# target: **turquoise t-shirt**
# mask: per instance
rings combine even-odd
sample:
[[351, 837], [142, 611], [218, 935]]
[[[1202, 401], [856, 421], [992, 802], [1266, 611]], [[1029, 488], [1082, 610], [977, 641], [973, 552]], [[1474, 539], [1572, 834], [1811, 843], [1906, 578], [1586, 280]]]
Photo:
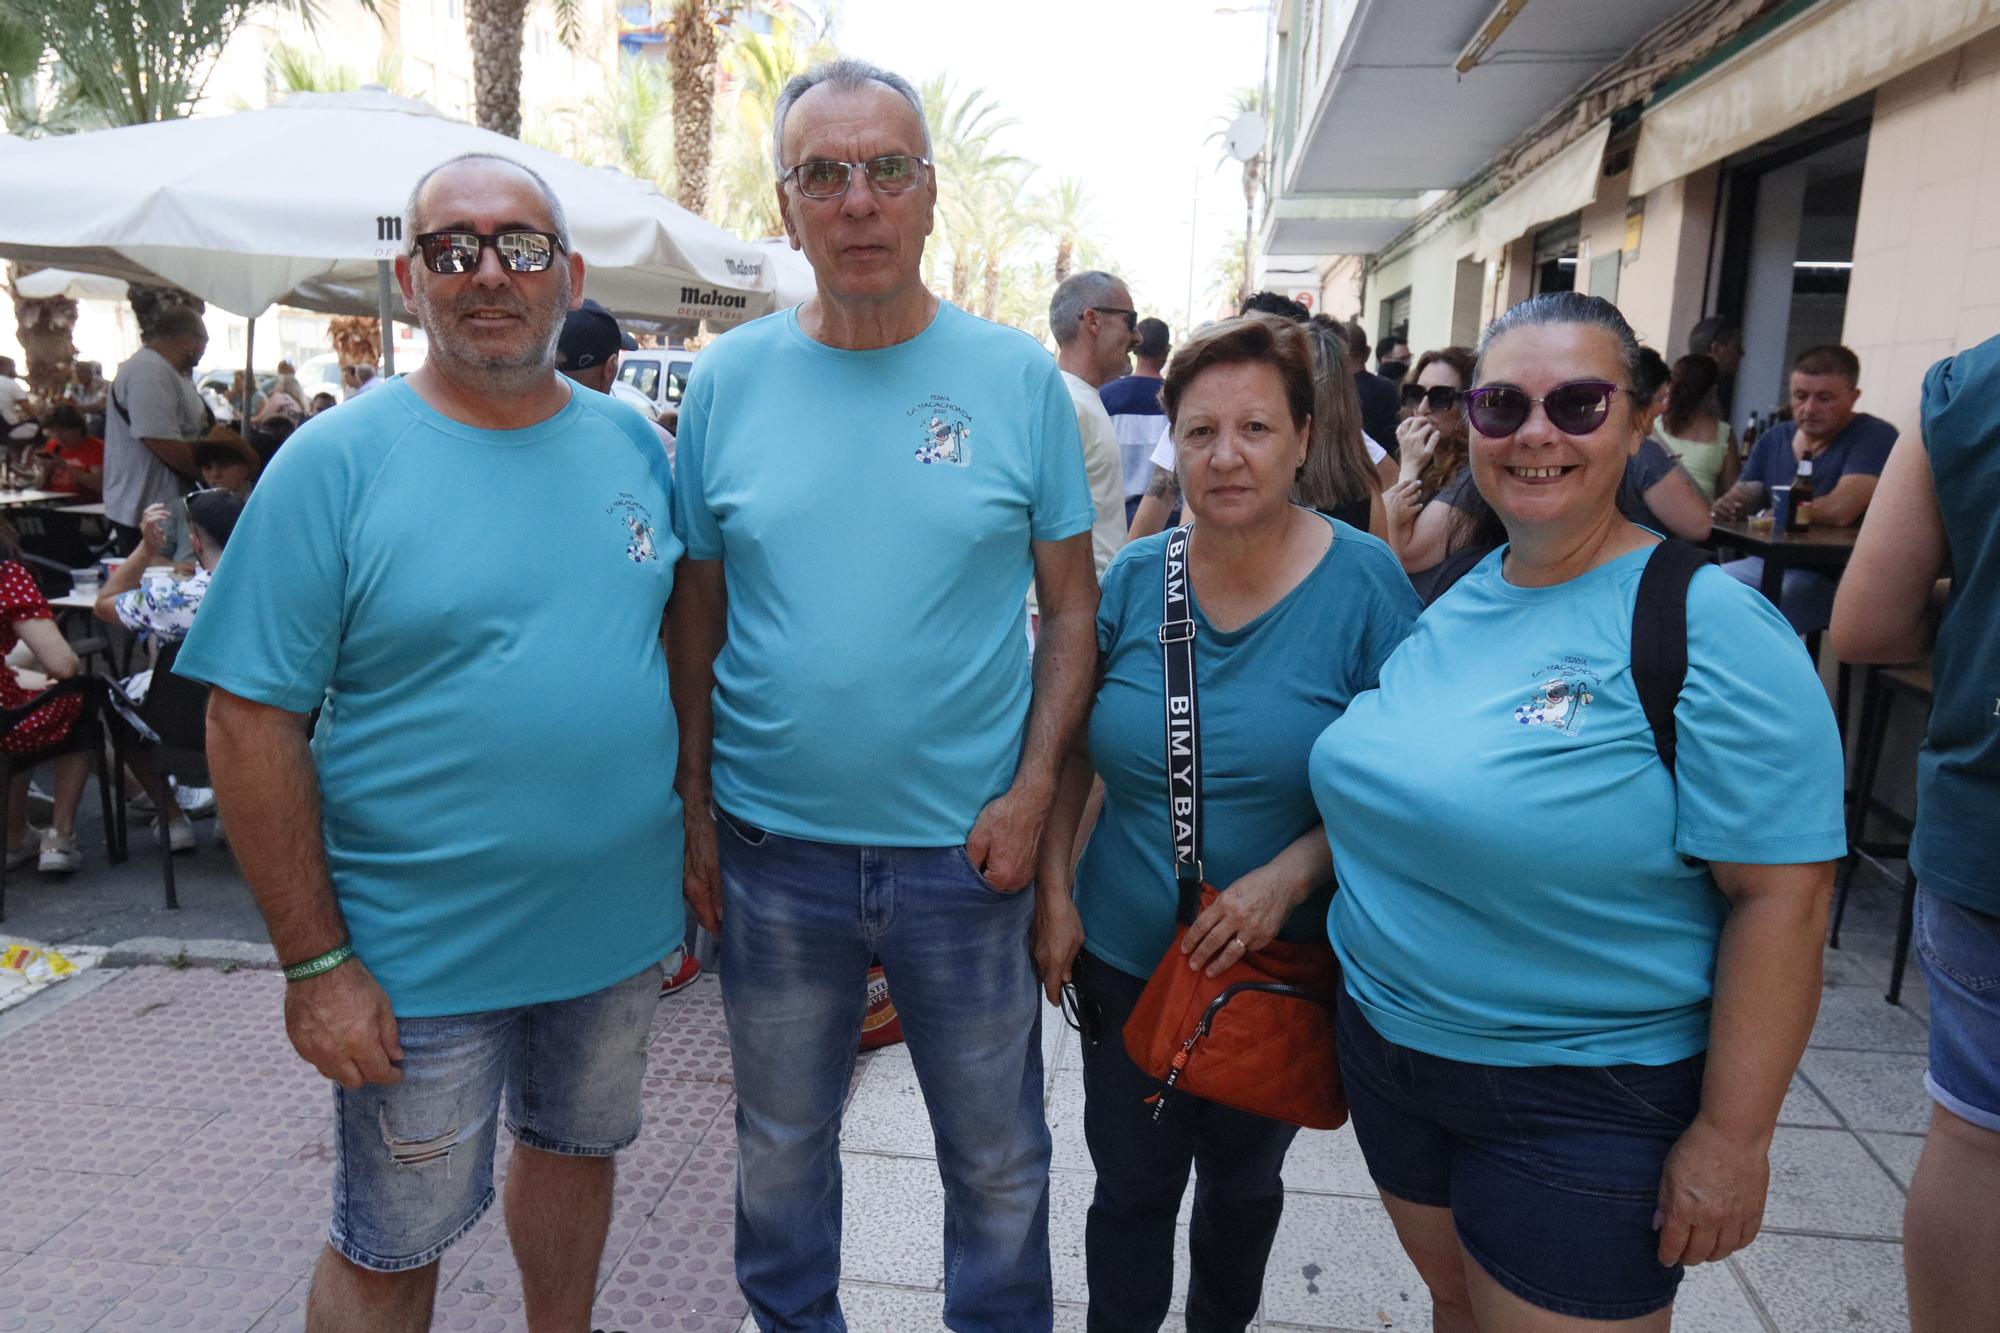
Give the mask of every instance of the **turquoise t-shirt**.
[[[1411, 629], [1421, 606], [1400, 564], [1383, 541], [1328, 518], [1335, 537], [1316, 568], [1272, 608], [1234, 631], [1216, 631], [1195, 605], [1197, 682], [1202, 744], [1203, 860], [1209, 883], [1223, 891], [1320, 822], [1308, 777], [1308, 756], [1315, 739], [1357, 693], [1372, 688], [1382, 664]], [[1105, 784], [1104, 806], [1077, 871], [1076, 899], [1091, 953], [1133, 975], [1149, 975], [1173, 939], [1177, 894], [1167, 805], [1161, 643], [1164, 532], [1126, 546], [1105, 574], [1096, 628], [1105, 672], [1088, 727], [1093, 765]], [[1323, 938], [1329, 883], [1287, 919], [1286, 938]]]
[[1031, 544], [1086, 533], [1094, 517], [1073, 405], [1052, 358], [1034, 339], [944, 304], [919, 336], [879, 351], [841, 351], [808, 338], [791, 310], [731, 330], [697, 359], [682, 406], [677, 451], [677, 524], [692, 560], [722, 560], [728, 596], [727, 640], [716, 662], [712, 783], [717, 804], [753, 824], [792, 837], [843, 844], [946, 847], [963, 841], [982, 807], [1012, 783], [1031, 699], [1024, 602], [1032, 577]]
[[1665, 1064], [1706, 1049], [1716, 949], [1729, 906], [1705, 866], [1682, 859], [1784, 865], [1842, 856], [1842, 749], [1825, 691], [1798, 639], [1763, 597], [1713, 567], [1697, 571], [1687, 603], [1689, 668], [1676, 711], [1678, 784], [1660, 761], [1630, 673], [1631, 615], [1648, 547], [1552, 588], [1515, 587], [1502, 576], [1503, 546], [1432, 606], [1382, 670], [1379, 688], [1358, 698], [1314, 745], [1310, 769], [1340, 883], [1328, 922], [1349, 993], [1387, 1040], [1445, 1058], [1494, 1066]]
[[672, 788], [678, 741], [660, 632], [680, 545], [669, 524], [672, 482], [655, 436], [631, 408], [581, 389], [548, 421], [519, 431], [482, 431], [444, 418], [400, 379], [308, 422], [273, 460], [236, 528], [177, 663], [178, 672], [261, 703], [303, 714], [325, 703], [313, 740], [328, 868], [355, 948], [404, 1018], [478, 1012], [587, 995], [662, 959], [683, 937], [681, 804]]

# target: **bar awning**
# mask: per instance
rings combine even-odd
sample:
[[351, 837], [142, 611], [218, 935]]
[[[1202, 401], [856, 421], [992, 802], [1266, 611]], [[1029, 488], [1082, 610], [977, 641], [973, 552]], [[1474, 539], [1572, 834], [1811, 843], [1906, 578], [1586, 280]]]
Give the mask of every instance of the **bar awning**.
[[1572, 213], [1595, 201], [1611, 120], [1605, 119], [1494, 198], [1478, 216], [1474, 257], [1484, 262], [1498, 257], [1507, 245], [1537, 225]]
[[1756, 144], [1869, 90], [2000, 25], [2000, 0], [1824, 0], [1748, 49], [1648, 108], [1643, 115], [1630, 186], [1635, 197]]

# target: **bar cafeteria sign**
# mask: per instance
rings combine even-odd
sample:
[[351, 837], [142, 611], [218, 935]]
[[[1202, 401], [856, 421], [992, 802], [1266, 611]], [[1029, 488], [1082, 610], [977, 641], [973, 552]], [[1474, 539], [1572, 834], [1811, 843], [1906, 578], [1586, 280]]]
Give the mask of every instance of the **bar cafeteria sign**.
[[1953, 49], [2000, 24], [2000, 0], [1831, 0], [1813, 7], [1750, 49], [1645, 110], [1629, 189], [1635, 197], [1753, 145]]

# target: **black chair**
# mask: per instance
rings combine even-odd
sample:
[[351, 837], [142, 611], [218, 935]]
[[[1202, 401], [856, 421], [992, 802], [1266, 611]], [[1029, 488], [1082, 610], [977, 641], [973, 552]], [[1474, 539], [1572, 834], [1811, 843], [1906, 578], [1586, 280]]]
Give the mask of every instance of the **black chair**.
[[[1830, 947], [1840, 948], [1840, 931], [1857, 865], [1864, 858], [1877, 865], [1882, 858], [1908, 858], [1911, 821], [1876, 799], [1874, 791], [1879, 773], [1890, 715], [1897, 695], [1920, 701], [1927, 717], [1933, 697], [1931, 670], [1928, 662], [1911, 666], [1869, 668], [1863, 690], [1853, 792], [1848, 807], [1847, 831], [1848, 851], [1840, 871], [1829, 939]], [[1906, 866], [1890, 985], [1885, 998], [1891, 1005], [1899, 1002], [1913, 926], [1914, 901], [1917, 884], [1914, 870]], [[1895, 827], [1906, 839], [1901, 842], [1870, 842], [1865, 836], [1871, 814]]]
[[[187, 785], [212, 786], [205, 748], [205, 717], [209, 691], [206, 685], [176, 675], [172, 669], [180, 644], [164, 647], [156, 657], [145, 700], [134, 710], [159, 738], [157, 743], [144, 739], [116, 709], [111, 709], [114, 760], [122, 774], [128, 746], [143, 748], [163, 782], [170, 777]], [[165, 899], [168, 908], [178, 908], [176, 880], [168, 826], [168, 809], [158, 811], [157, 838], [161, 853]], [[121, 843], [127, 836], [125, 803], [119, 801], [116, 815]]]
[[[84, 750], [93, 754], [103, 810], [107, 855], [114, 864], [126, 859], [121, 822], [114, 822], [114, 804], [122, 815], [122, 801], [113, 802], [112, 767], [107, 763], [103, 720], [107, 707], [105, 702], [107, 682], [93, 676], [78, 676], [60, 682], [17, 708], [0, 709], [0, 736], [7, 735], [52, 700], [75, 695], [83, 697], [82, 711], [64, 740], [27, 754], [12, 754], [0, 749], [0, 793], [8, 793], [16, 775], [54, 757]], [[4, 855], [0, 855], [0, 920], [4, 920], [4, 909], [7, 872]]]
[[95, 515], [66, 512], [60, 509], [37, 506], [18, 508], [8, 516], [16, 529], [21, 550], [26, 554], [41, 558], [64, 570], [84, 568], [95, 563], [109, 550], [111, 530], [106, 519]]

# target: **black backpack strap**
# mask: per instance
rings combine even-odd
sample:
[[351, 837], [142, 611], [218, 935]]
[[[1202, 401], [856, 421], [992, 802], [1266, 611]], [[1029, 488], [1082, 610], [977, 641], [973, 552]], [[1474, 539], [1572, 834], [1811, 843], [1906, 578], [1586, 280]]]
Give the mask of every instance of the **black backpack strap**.
[[1650, 555], [1640, 581], [1633, 611], [1631, 652], [1632, 676], [1644, 711], [1653, 732], [1657, 753], [1671, 775], [1675, 773], [1677, 740], [1675, 710], [1688, 668], [1687, 613], [1688, 590], [1693, 575], [1710, 560], [1707, 553], [1687, 542], [1666, 539]]
[[1168, 812], [1173, 841], [1178, 897], [1177, 918], [1184, 924], [1191, 924], [1198, 912], [1202, 878], [1202, 807], [1199, 715], [1195, 679], [1195, 633], [1187, 557], [1191, 524], [1169, 531], [1164, 552], [1162, 622], [1157, 636], [1162, 644]]

